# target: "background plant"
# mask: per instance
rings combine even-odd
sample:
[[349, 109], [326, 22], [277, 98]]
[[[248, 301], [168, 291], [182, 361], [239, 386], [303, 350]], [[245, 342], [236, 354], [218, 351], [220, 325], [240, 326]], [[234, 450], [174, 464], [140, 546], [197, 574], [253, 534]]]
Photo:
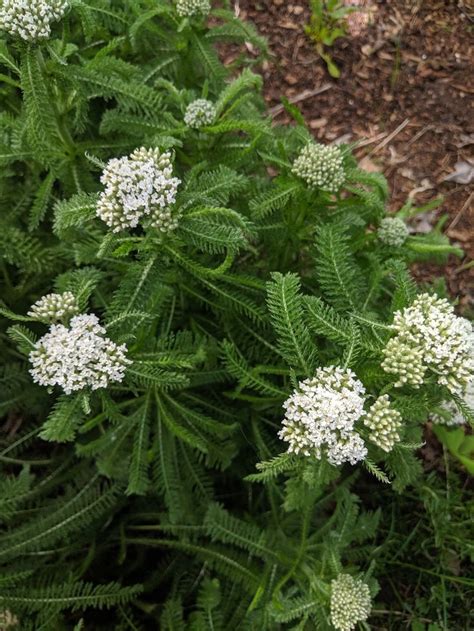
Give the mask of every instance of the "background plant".
[[339, 0], [310, 0], [310, 4], [311, 14], [309, 23], [305, 28], [305, 32], [313, 42], [319, 55], [324, 61], [331, 76], [337, 79], [340, 75], [340, 71], [327, 50], [327, 48], [332, 46], [336, 40], [347, 34], [346, 21], [347, 16], [356, 10], [352, 7], [348, 6]]

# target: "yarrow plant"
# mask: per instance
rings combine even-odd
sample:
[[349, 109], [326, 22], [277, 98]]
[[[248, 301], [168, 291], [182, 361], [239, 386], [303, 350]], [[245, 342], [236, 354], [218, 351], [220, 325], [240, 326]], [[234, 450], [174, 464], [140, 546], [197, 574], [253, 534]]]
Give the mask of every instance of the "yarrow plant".
[[308, 186], [313, 189], [321, 189], [332, 193], [338, 192], [345, 180], [344, 158], [341, 149], [337, 146], [327, 146], [316, 143], [310, 143], [303, 148], [294, 163], [292, 169], [293, 173], [305, 181]]
[[366, 457], [367, 450], [361, 437], [354, 429], [354, 425], [364, 415], [365, 388], [352, 371], [336, 367], [319, 368], [314, 378], [299, 383], [299, 387], [283, 405], [286, 411], [282, 429], [279, 433], [280, 438], [289, 444], [289, 452], [312, 455], [320, 459], [324, 450], [330, 463], [336, 465], [348, 462], [355, 464]]
[[206, 16], [210, 12], [211, 8], [210, 0], [176, 0], [176, 9], [179, 16], [184, 17], [192, 17], [198, 15]]
[[[466, 610], [461, 581], [439, 616], [440, 577], [452, 573], [442, 536], [466, 516], [444, 504], [419, 460], [425, 422], [449, 399], [432, 362], [426, 370], [425, 346], [404, 338], [397, 352], [406, 359], [406, 347], [414, 347], [422, 375], [420, 389], [393, 387], [394, 378], [380, 366], [395, 312], [411, 308], [417, 292], [408, 265], [421, 253], [456, 254], [442, 233], [409, 237], [406, 247], [388, 248], [375, 234], [387, 212], [389, 191], [382, 174], [362, 171], [348, 148], [318, 146], [299, 115], [290, 126], [270, 121], [262, 92], [262, 78], [249, 70], [267, 49], [263, 38], [221, 3], [208, 21], [209, 2], [180, 2], [181, 20], [175, 0], [76, 0], [61, 25], [61, 39], [25, 41], [5, 36], [0, 43], [0, 144], [2, 205], [9, 211], [0, 214], [1, 289], [0, 452], [0, 558], [2, 611], [10, 611], [23, 631], [54, 628], [117, 631], [130, 628], [251, 629], [316, 628], [329, 624], [331, 582], [341, 570], [354, 577], [364, 570], [372, 595], [382, 582], [383, 610], [372, 611], [373, 626], [398, 628], [399, 608], [390, 591], [406, 582], [404, 562], [413, 552], [416, 538], [405, 549], [398, 544], [423, 516], [422, 530], [428, 546], [441, 554], [417, 556], [416, 601], [407, 592], [407, 607], [417, 615], [456, 629]], [[333, 591], [333, 622], [347, 627], [366, 613], [356, 609], [345, 579]], [[227, 69], [221, 62], [215, 42], [230, 41], [244, 50]], [[418, 510], [428, 497], [440, 522], [435, 544], [426, 527], [429, 511]], [[218, 110], [204, 134], [192, 126], [211, 120], [211, 106], [190, 107], [191, 95], [201, 95]], [[449, 543], [459, 557], [460, 577], [468, 565], [457, 531]], [[464, 497], [464, 487], [451, 480], [457, 463], [447, 469], [450, 499]], [[401, 569], [389, 563], [396, 548]], [[448, 482], [433, 470], [444, 493]], [[453, 397], [469, 421], [468, 407]], [[410, 217], [410, 208], [403, 207], [396, 216]], [[448, 329], [442, 335], [455, 341], [457, 333]], [[365, 472], [346, 470], [349, 462]]]
[[215, 121], [216, 115], [216, 109], [213, 103], [205, 99], [197, 99], [189, 104], [186, 109], [184, 117], [184, 121], [187, 126], [196, 129], [210, 125]]
[[40, 321], [48, 323], [60, 321], [78, 313], [79, 309], [76, 299], [73, 293], [68, 291], [61, 294], [52, 293], [44, 296], [33, 305], [28, 313], [29, 316]]
[[61, 19], [69, 6], [69, 2], [62, 0], [3, 0], [0, 7], [0, 29], [29, 42], [49, 38], [51, 34], [51, 24]]
[[87, 388], [94, 390], [107, 387], [111, 383], [117, 383], [123, 380], [126, 368], [131, 362], [126, 356], [126, 345], [118, 346], [105, 336], [106, 330], [99, 324], [99, 320], [94, 314], [82, 314], [73, 317], [69, 327], [59, 324], [52, 325], [48, 333], [38, 341], [29, 356], [32, 367], [30, 371], [34, 381], [43, 386], [59, 386], [67, 394]]
[[359, 579], [354, 578], [348, 574], [341, 574], [331, 582], [331, 599], [330, 603], [331, 611], [331, 622], [338, 631], [351, 631], [356, 628], [358, 622], [363, 622], [369, 617], [371, 609], [371, 600], [369, 587]]
[[377, 235], [381, 242], [389, 246], [398, 247], [402, 246], [405, 242], [409, 235], [409, 231], [405, 223], [402, 219], [395, 217], [384, 217], [380, 223], [377, 233]]
[[393, 328], [396, 334], [387, 344], [384, 351], [383, 369], [388, 373], [397, 375], [398, 379], [395, 385], [400, 387], [406, 384], [419, 387], [424, 381], [427, 370], [434, 374], [438, 384], [445, 386], [454, 394], [462, 394], [474, 374], [474, 357], [473, 353], [474, 335], [472, 324], [466, 319], [455, 315], [453, 306], [446, 300], [427, 294], [419, 295], [411, 306], [395, 313]]
[[173, 231], [178, 226], [178, 217], [173, 208], [180, 180], [173, 176], [173, 169], [170, 152], [161, 153], [158, 149], [147, 149], [143, 147], [134, 151], [130, 156], [111, 159], [106, 166], [100, 179], [105, 188], [98, 199], [97, 214], [114, 232], [136, 227], [142, 221], [146, 225], [156, 228], [163, 232]]

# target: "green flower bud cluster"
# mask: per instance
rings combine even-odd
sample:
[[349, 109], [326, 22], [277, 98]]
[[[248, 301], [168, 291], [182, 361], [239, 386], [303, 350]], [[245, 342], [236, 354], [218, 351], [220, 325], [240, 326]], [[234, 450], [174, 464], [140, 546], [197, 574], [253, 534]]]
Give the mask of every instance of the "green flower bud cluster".
[[368, 413], [364, 420], [364, 425], [370, 429], [369, 440], [378, 446], [386, 452], [390, 452], [395, 444], [401, 440], [398, 431], [402, 425], [402, 418], [399, 412], [391, 407], [388, 395], [381, 395], [370, 408]]
[[176, 8], [177, 12], [180, 17], [190, 17], [194, 16], [199, 15], [205, 16], [209, 14], [211, 7], [210, 0], [176, 0]]
[[402, 219], [395, 217], [386, 217], [381, 220], [377, 233], [379, 240], [384, 244], [395, 247], [401, 247], [406, 240], [409, 234], [408, 228]]
[[420, 387], [423, 383], [425, 375], [427, 369], [423, 362], [423, 350], [405, 343], [397, 336], [389, 340], [384, 350], [384, 354], [385, 358], [382, 364], [382, 368], [388, 373], [397, 375], [398, 379], [395, 383], [395, 387], [401, 387], [408, 384], [416, 388]]
[[80, 311], [75, 296], [70, 292], [64, 292], [63, 294], [51, 293], [44, 296], [33, 305], [28, 313], [29, 316], [39, 321], [47, 323], [57, 322], [74, 315]]
[[338, 631], [351, 631], [355, 628], [357, 623], [367, 620], [370, 614], [371, 608], [371, 600], [369, 588], [365, 583], [358, 579], [354, 579], [350, 574], [339, 574], [337, 578], [331, 582], [331, 596], [330, 600], [331, 622]]
[[184, 115], [184, 121], [187, 126], [194, 129], [199, 129], [208, 125], [210, 125], [215, 121], [216, 115], [216, 109], [213, 103], [205, 99], [197, 99], [189, 104]]
[[343, 155], [339, 146], [327, 146], [316, 143], [311, 143], [302, 149], [298, 157], [294, 162], [292, 172], [305, 181], [308, 186], [313, 189], [319, 188], [329, 192], [337, 192], [341, 187], [345, 180], [345, 175]]

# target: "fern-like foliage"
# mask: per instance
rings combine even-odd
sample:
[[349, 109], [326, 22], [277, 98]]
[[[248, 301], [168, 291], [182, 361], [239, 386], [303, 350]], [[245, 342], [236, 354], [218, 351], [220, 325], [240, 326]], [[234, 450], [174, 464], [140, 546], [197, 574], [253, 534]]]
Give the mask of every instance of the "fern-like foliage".
[[123, 587], [115, 582], [102, 585], [95, 585], [91, 583], [80, 582], [62, 583], [52, 584], [35, 589], [30, 589], [23, 593], [16, 591], [11, 593], [3, 592], [0, 601], [4, 606], [11, 607], [21, 606], [22, 610], [29, 613], [48, 608], [54, 610], [71, 609], [71, 611], [83, 610], [90, 607], [101, 609], [125, 604], [139, 595], [143, 588], [139, 585], [128, 587]]
[[304, 321], [303, 302], [300, 292], [300, 286], [299, 279], [294, 275], [288, 274], [284, 276], [275, 272], [272, 282], [268, 284], [268, 306], [277, 337], [278, 346], [283, 356], [290, 365], [296, 369], [302, 370], [306, 375], [310, 374], [315, 364], [316, 354], [316, 349]]
[[328, 301], [341, 311], [358, 311], [363, 303], [363, 280], [349, 247], [349, 239], [344, 230], [336, 226], [329, 225], [321, 227], [318, 234], [316, 244], [315, 268], [317, 277], [322, 290]]
[[25, 107], [25, 112], [27, 119], [27, 132], [30, 145], [33, 151], [50, 164], [63, 157], [64, 149], [58, 128], [53, 105], [54, 101], [47, 90], [47, 85], [44, 81], [41, 66], [44, 61], [40, 50], [29, 46], [24, 51], [21, 64], [21, 83], [23, 91]]

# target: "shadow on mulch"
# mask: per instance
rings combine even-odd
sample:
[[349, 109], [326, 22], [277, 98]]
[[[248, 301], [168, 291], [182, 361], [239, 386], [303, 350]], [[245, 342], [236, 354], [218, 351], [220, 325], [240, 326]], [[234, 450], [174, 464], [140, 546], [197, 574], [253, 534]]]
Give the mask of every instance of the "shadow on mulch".
[[[265, 97], [276, 121], [285, 122], [286, 113], [278, 106], [282, 95], [297, 102], [317, 140], [327, 142], [338, 140], [361, 143], [355, 152], [365, 169], [382, 171], [388, 179], [392, 192], [390, 208], [395, 211], [410, 197], [416, 206], [440, 196], [445, 198], [439, 210], [424, 218], [415, 227], [422, 229], [442, 214], [449, 214], [445, 230], [452, 241], [464, 248], [466, 256], [462, 261], [452, 256], [444, 272], [451, 294], [459, 297], [461, 311], [474, 311], [474, 267], [466, 268], [474, 253], [474, 182], [444, 181], [455, 169], [456, 163], [462, 162], [474, 172], [474, 65], [474, 15], [469, 15], [466, 3], [429, 0], [372, 1], [376, 8], [370, 25], [360, 36], [339, 40], [330, 51], [342, 74], [338, 80], [332, 79], [302, 29], [309, 19], [308, 2], [280, 0], [235, 0], [234, 5], [239, 16], [253, 22], [270, 43], [271, 56], [260, 69], [265, 81]], [[417, 266], [416, 274], [424, 280], [444, 271], [435, 266]]]

